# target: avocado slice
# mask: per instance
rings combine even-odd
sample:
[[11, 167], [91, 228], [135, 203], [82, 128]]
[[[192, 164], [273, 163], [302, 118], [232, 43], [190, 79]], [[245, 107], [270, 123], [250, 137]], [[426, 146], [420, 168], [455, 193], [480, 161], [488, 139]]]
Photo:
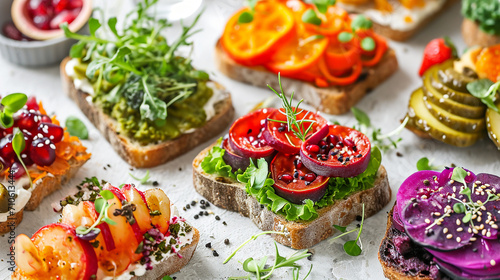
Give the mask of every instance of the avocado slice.
[[428, 133], [432, 138], [448, 144], [460, 147], [464, 147], [472, 145], [484, 135], [481, 133], [471, 133], [461, 132], [451, 128], [443, 124], [430, 113], [424, 102], [424, 92], [422, 88], [420, 88], [413, 92], [410, 98], [408, 112], [408, 116], [412, 119], [412, 123], [419, 129]]
[[[486, 123], [488, 134], [490, 138], [500, 150], [500, 114], [489, 108], [488, 108], [486, 112]], [[498, 103], [496, 107], [500, 109], [500, 103]]]
[[423, 97], [425, 105], [431, 114], [442, 123], [447, 126], [451, 128], [462, 132], [473, 133], [479, 133], [484, 132], [486, 126], [484, 117], [476, 119], [469, 118], [465, 118], [451, 113], [438, 106], [431, 102], [428, 102], [428, 98]]

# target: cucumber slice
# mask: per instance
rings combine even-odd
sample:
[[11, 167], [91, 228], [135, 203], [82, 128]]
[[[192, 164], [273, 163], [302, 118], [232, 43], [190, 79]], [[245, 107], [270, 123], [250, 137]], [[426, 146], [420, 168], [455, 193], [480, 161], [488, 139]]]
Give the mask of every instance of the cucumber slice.
[[466, 118], [453, 114], [434, 104], [428, 101], [426, 97], [423, 97], [425, 105], [431, 114], [442, 123], [447, 126], [451, 128], [462, 132], [473, 133], [479, 133], [484, 132], [486, 126], [484, 117], [476, 119]]
[[[500, 114], [489, 108], [488, 108], [486, 112], [486, 123], [488, 134], [490, 138], [500, 150]], [[500, 109], [500, 103], [496, 105], [498, 106], [496, 107]]]
[[458, 131], [447, 126], [442, 123], [431, 114], [424, 104], [424, 92], [421, 87], [412, 93], [409, 103], [408, 114], [413, 120], [414, 125], [421, 130], [427, 132], [432, 138], [448, 144], [460, 147], [464, 147], [472, 145], [484, 135], [480, 133], [467, 133]]

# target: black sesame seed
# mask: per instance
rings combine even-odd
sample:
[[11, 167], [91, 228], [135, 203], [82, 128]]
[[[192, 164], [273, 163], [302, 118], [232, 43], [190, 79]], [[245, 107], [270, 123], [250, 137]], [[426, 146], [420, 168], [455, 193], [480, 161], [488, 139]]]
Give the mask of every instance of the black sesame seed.
[[205, 205], [205, 207], [209, 207], [210, 206], [209, 202], [206, 202]]
[[399, 152], [398, 152], [395, 154], [399, 157], [403, 157], [403, 154]]
[[209, 215], [208, 211], [204, 211], [204, 215], [207, 216]]
[[111, 165], [109, 164], [106, 165], [110, 168], [111, 168]]
[[186, 207], [183, 207], [183, 210], [186, 211], [187, 211]]
[[203, 200], [200, 200], [200, 204], [205, 204], [205, 200], [201, 199]]
[[352, 149], [354, 152], [357, 152], [357, 147], [355, 146], [353, 146]]
[[278, 129], [279, 132], [283, 132], [285, 130], [285, 126], [280, 126]]
[[362, 218], [360, 215], [357, 215], [356, 217], [356, 221], [361, 222]]
[[229, 243], [229, 239], [225, 239], [224, 242], [224, 244], [229, 245], [230, 241]]
[[312, 255], [310, 255], [306, 258], [310, 261], [312, 260]]
[[218, 252], [214, 250], [213, 252], [213, 256], [217, 257], [220, 255], [217, 253]]
[[212, 246], [211, 247], [211, 242], [210, 242], [206, 244], [205, 245], [206, 248], [211, 248]]
[[159, 186], [159, 182], [157, 181], [153, 181], [152, 185], [156, 187], [157, 186]]
[[306, 181], [305, 184], [306, 186], [310, 185], [311, 182]]
[[205, 205], [200, 205], [201, 210], [202, 209], [206, 209]]
[[215, 217], [216, 220], [220, 220], [220, 218], [217, 214]]
[[252, 129], [248, 129], [247, 134], [250, 134], [252, 131]]
[[106, 167], [103, 167], [104, 170], [107, 170]]
[[194, 215], [194, 219], [198, 219], [200, 217], [197, 215], [198, 214]]
[[265, 206], [262, 204], [260, 204], [260, 208], [263, 209], [264, 209]]
[[299, 172], [297, 171], [295, 171], [293, 176], [295, 177], [293, 178], [298, 178], [299, 174]]
[[188, 203], [185, 208], [190, 209], [191, 207]]
[[221, 223], [226, 226], [227, 226], [227, 223], [224, 221]]
[[179, 167], [179, 171], [182, 171], [182, 167]]
[[196, 201], [192, 201], [191, 204], [192, 206], [196, 205]]
[[203, 216], [204, 214], [203, 210], [202, 212], [201, 210], [199, 213], [200, 216]]

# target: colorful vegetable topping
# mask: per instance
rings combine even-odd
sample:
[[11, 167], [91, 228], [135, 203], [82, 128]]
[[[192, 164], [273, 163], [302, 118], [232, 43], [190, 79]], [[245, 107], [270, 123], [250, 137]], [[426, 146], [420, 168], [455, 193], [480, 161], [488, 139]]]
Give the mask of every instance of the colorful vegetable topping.
[[331, 177], [353, 177], [359, 175], [367, 168], [370, 158], [371, 145], [368, 137], [356, 130], [346, 127], [338, 125], [329, 125], [325, 129], [321, 129], [315, 134], [308, 139], [301, 145], [300, 154], [306, 167], [320, 175]]
[[324, 176], [319, 176], [305, 167], [299, 155], [287, 155], [280, 153], [274, 158], [271, 164], [271, 170], [272, 178], [275, 182], [273, 187], [278, 195], [293, 203], [302, 204], [305, 199], [309, 199], [313, 201], [318, 201], [325, 194], [329, 178]]
[[430, 41], [424, 50], [424, 54], [422, 64], [419, 71], [419, 75], [422, 76], [431, 66], [442, 63], [448, 60], [457, 56], [457, 53], [455, 47], [451, 41], [447, 38], [439, 38]]
[[[316, 2], [309, 4], [295, 0], [280, 1], [276, 0], [258, 1], [254, 7], [246, 8], [236, 13], [228, 22], [221, 38], [221, 43], [226, 53], [238, 63], [249, 66], [262, 65], [270, 71], [287, 77], [315, 83], [317, 87], [342, 86], [351, 84], [357, 81], [364, 67], [372, 67], [378, 64], [385, 54], [388, 48], [386, 41], [372, 31], [372, 22], [363, 16], [357, 16], [353, 19], [341, 8], [334, 5], [335, 1]], [[275, 26], [266, 22], [271, 21], [282, 22], [286, 16], [288, 26], [275, 29], [281, 32], [271, 41], [268, 29]], [[268, 6], [278, 7], [267, 14], [258, 12]], [[283, 11], [281, 16], [275, 16], [279, 11]], [[263, 43], [252, 37], [258, 37]]]
[[266, 109], [261, 109], [246, 115], [236, 120], [230, 128], [228, 142], [230, 147], [238, 154], [245, 157], [254, 158], [266, 157], [274, 153], [273, 149], [268, 143], [264, 137], [263, 133], [266, 127], [266, 119], [276, 111], [276, 109], [272, 109], [264, 108]]
[[410, 176], [400, 187], [397, 197], [397, 204], [394, 210], [394, 220], [400, 220], [404, 227], [403, 231], [416, 243], [422, 246], [434, 256], [440, 270], [455, 279], [489, 279], [500, 272], [498, 252], [500, 248], [498, 240], [498, 227], [497, 223], [500, 217], [498, 210], [500, 206], [498, 193], [500, 193], [500, 177], [484, 173], [476, 175], [469, 171], [459, 167], [446, 169], [442, 173], [431, 171], [420, 171]]
[[275, 1], [260, 1], [253, 7], [253, 19], [249, 22], [241, 22], [242, 14], [248, 15], [251, 8], [244, 8], [231, 17], [226, 25], [221, 41], [223, 47], [229, 56], [239, 63], [246, 65], [257, 65], [266, 62], [272, 54], [279, 50], [281, 46], [293, 36], [293, 31], [295, 27], [294, 17], [291, 11], [284, 5]]

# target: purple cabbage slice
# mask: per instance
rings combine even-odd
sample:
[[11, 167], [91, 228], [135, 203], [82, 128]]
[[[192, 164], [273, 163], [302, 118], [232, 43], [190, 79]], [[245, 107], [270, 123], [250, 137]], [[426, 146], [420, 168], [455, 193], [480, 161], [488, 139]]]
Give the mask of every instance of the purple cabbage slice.
[[[441, 204], [431, 198], [429, 199], [420, 201], [416, 200], [405, 208], [401, 216], [403, 222], [407, 233], [413, 241], [422, 246], [439, 250], [446, 251], [455, 250], [464, 246], [469, 243], [473, 233], [464, 228], [461, 221], [465, 214], [452, 213], [447, 211], [446, 204]], [[449, 216], [444, 214], [449, 212]], [[457, 221], [460, 221], [459, 226]]]

